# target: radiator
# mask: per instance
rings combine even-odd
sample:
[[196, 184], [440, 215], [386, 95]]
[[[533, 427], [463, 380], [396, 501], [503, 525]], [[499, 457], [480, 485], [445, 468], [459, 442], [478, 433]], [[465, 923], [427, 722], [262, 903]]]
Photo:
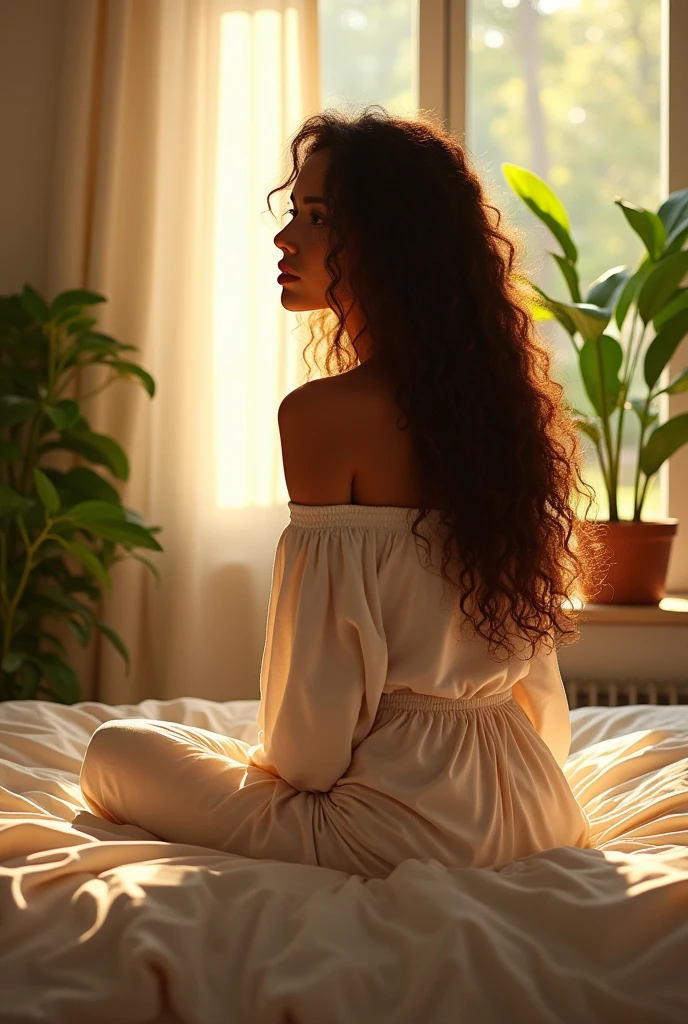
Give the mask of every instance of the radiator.
[[660, 704], [665, 705], [688, 704], [688, 679], [676, 682], [648, 683], [620, 679], [597, 682], [586, 680], [569, 679], [563, 681], [570, 709], [587, 706], [612, 706], [643, 704]]

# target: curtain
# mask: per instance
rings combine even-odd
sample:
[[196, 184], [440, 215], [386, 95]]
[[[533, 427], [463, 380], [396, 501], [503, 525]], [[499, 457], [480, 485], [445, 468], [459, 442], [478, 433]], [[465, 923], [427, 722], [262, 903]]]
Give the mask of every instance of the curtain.
[[[113, 436], [129, 456], [130, 474], [125, 483], [103, 474], [148, 526], [158, 525], [163, 554], [141, 550], [162, 573], [159, 587], [149, 569], [129, 556], [112, 567], [113, 591], [103, 590], [94, 613], [120, 633], [132, 657], [129, 677], [121, 656], [97, 631], [88, 649], [81, 648], [64, 621], [53, 625], [82, 681], [84, 699], [117, 704], [192, 695], [217, 700], [257, 698], [275, 544], [289, 517], [276, 414], [281, 397], [306, 380], [297, 319], [281, 307], [276, 264], [281, 255], [273, 241], [286, 200], [272, 196], [275, 219], [268, 212], [266, 194], [287, 175], [289, 140], [304, 118], [320, 109], [316, 0], [224, 2], [209, 0], [67, 0], [48, 262], [48, 300], [67, 288], [84, 287], [104, 294], [108, 301], [93, 308], [99, 330], [139, 349], [125, 355], [152, 373], [157, 389], [153, 399], [134, 380], [117, 381], [91, 398], [86, 395], [108, 379], [102, 367], [85, 368], [65, 396], [83, 400], [82, 411], [93, 430]], [[80, 462], [72, 453], [53, 453], [46, 465], [65, 470]]]

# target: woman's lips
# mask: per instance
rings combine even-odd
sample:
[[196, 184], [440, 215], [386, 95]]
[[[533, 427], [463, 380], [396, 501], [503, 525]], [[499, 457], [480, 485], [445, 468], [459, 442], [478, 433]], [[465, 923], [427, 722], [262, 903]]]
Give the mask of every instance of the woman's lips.
[[277, 282], [281, 284], [286, 284], [294, 282], [300, 279], [296, 276], [285, 272], [281, 272], [277, 278]]

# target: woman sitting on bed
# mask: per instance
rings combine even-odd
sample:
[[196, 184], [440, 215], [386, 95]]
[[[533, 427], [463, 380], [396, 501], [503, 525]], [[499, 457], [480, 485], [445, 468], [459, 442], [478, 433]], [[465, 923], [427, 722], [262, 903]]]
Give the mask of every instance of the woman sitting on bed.
[[576, 435], [516, 281], [515, 248], [458, 142], [439, 126], [369, 108], [357, 117], [327, 110], [306, 120], [291, 144], [292, 172], [277, 192], [292, 185], [290, 219], [274, 238], [281, 256], [281, 304], [290, 311], [323, 311], [310, 317], [311, 339], [326, 342], [325, 373], [285, 396], [278, 415], [290, 517], [275, 552], [261, 673], [257, 744], [174, 723], [134, 719], [106, 722], [92, 736], [81, 770], [81, 788], [93, 812], [109, 820], [136, 824], [158, 837], [252, 857], [318, 865], [383, 878], [406, 858], [432, 858], [449, 867], [497, 867], [553, 846], [586, 846], [590, 826], [562, 771], [570, 744], [569, 712], [555, 647], [580, 637], [568, 599], [577, 580], [593, 589], [601, 580], [602, 555], [592, 525], [577, 519], [570, 497], [584, 493]]

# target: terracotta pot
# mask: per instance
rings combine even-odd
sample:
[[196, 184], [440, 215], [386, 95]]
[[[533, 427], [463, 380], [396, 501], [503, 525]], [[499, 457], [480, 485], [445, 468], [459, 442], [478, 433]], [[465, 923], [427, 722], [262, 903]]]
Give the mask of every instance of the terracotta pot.
[[665, 595], [666, 578], [672, 543], [678, 527], [678, 518], [666, 518], [649, 521], [602, 521], [606, 528], [601, 538], [611, 550], [610, 557], [613, 561], [600, 591], [597, 595], [588, 597], [583, 591], [584, 601], [605, 604], [657, 604]]

